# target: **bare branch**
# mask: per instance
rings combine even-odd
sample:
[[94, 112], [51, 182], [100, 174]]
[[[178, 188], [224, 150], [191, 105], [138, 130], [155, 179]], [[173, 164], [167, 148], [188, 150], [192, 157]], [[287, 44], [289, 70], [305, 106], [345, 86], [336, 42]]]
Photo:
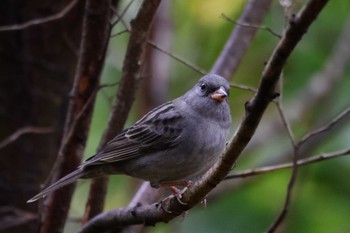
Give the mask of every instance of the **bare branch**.
[[191, 208], [203, 199], [220, 181], [224, 179], [234, 163], [248, 143], [253, 135], [268, 104], [275, 96], [275, 87], [278, 81], [283, 67], [287, 59], [303, 35], [327, 2], [326, 0], [310, 0], [299, 14], [291, 22], [282, 39], [277, 46], [263, 73], [258, 91], [251, 101], [246, 104], [246, 115], [240, 125], [234, 138], [223, 157], [197, 182], [183, 193], [181, 200], [185, 205], [179, 202], [177, 198], [169, 198], [166, 203], [159, 204], [155, 204], [124, 208], [110, 211], [97, 216], [93, 219], [81, 229], [80, 233], [93, 232], [102, 232], [107, 229], [118, 228], [128, 225], [138, 224], [153, 225], [159, 221], [167, 222]]
[[[109, 13], [110, 1], [87, 0], [85, 10], [82, 35], [82, 39], [80, 47], [80, 51], [70, 102], [65, 124], [65, 128], [62, 141], [54, 171], [54, 180], [74, 170], [80, 164], [87, 137], [93, 109], [96, 91], [97, 91], [101, 72], [103, 65], [110, 32], [109, 22], [110, 18]], [[40, 232], [44, 233], [51, 232], [58, 232], [63, 228], [68, 212], [71, 199], [75, 186], [72, 185], [51, 194], [45, 201], [45, 208], [43, 209], [44, 215], [43, 221], [40, 227]]]
[[16, 141], [18, 138], [26, 134], [44, 134], [51, 133], [53, 132], [53, 128], [49, 127], [39, 127], [31, 126], [27, 126], [17, 130], [9, 136], [0, 142], [0, 149], [1, 149]]
[[[293, 167], [293, 163], [286, 163], [282, 164], [269, 166], [266, 166], [259, 168], [245, 170], [240, 172], [236, 172], [227, 176], [226, 176], [225, 180], [235, 179], [240, 178], [246, 178], [272, 172], [281, 170]], [[347, 150], [342, 150], [330, 153], [324, 153], [320, 155], [298, 160], [297, 163], [298, 166], [302, 166], [312, 164], [318, 162], [336, 158], [350, 154], [350, 149], [345, 149]]]
[[[140, 69], [143, 63], [143, 55], [145, 44], [147, 40], [147, 34], [156, 11], [160, 3], [160, 0], [154, 0], [150, 1], [143, 1], [142, 5], [136, 17], [131, 24], [131, 30], [130, 37], [125, 57], [122, 71], [122, 75], [117, 94], [116, 101], [113, 105], [108, 124], [103, 136], [98, 151], [110, 140], [122, 130], [134, 99], [135, 94], [139, 81], [139, 75]], [[84, 217], [84, 221], [87, 221], [99, 213], [103, 210], [104, 203], [107, 187], [107, 177], [101, 177], [93, 180], [90, 187], [89, 196], [86, 206]]]
[[329, 130], [336, 124], [350, 113], [350, 107], [349, 107], [346, 109], [335, 118], [328, 124], [306, 135], [300, 140], [299, 144], [300, 146], [304, 144], [305, 142], [309, 140], [313, 137], [324, 132]]
[[195, 71], [199, 73], [200, 74], [205, 75], [207, 72], [201, 68], [197, 66], [196, 65], [189, 62], [184, 59], [179, 57], [179, 56], [173, 54], [161, 48], [153, 42], [151, 41], [147, 41], [148, 44], [152, 47], [165, 54], [166, 54], [175, 60], [181, 63]]
[[[323, 106], [324, 102], [322, 101], [329, 99], [334, 93], [336, 86], [342, 78], [350, 59], [350, 47], [349, 43], [350, 39], [350, 18], [349, 16], [344, 26], [343, 31], [335, 43], [334, 47], [323, 69], [315, 73], [311, 78], [305, 89], [291, 102], [285, 110], [292, 125], [303, 117], [310, 115], [312, 110], [316, 107]], [[257, 148], [260, 145], [266, 143], [265, 138], [268, 137], [268, 138], [278, 134], [281, 129], [274, 118], [267, 122], [266, 122], [260, 130], [260, 132], [252, 143], [250, 144], [249, 149]], [[319, 114], [316, 116], [327, 117], [328, 110], [325, 114]], [[281, 160], [287, 156], [281, 156]], [[321, 112], [324, 108], [320, 108]]]
[[[253, 38], [256, 30], [248, 29], [240, 27], [235, 27], [231, 35], [221, 53], [216, 63], [211, 71], [212, 73], [225, 74], [224, 77], [229, 78], [236, 71], [239, 63], [242, 59], [248, 45], [249, 45]], [[253, 0], [248, 3], [243, 12], [240, 20], [244, 22], [251, 22], [256, 24], [260, 24], [267, 13], [271, 2], [271, 0]], [[143, 190], [143, 195], [138, 195], [138, 197], [146, 196], [150, 193], [154, 193], [154, 190], [150, 186], [146, 186]], [[147, 204], [152, 202], [150, 199], [146, 201], [142, 199], [139, 199], [141, 203]], [[128, 232], [129, 228], [124, 228], [122, 232]], [[153, 201], [156, 201], [156, 195], [153, 196]], [[236, 85], [236, 87], [243, 87], [244, 90], [243, 85]], [[137, 202], [136, 196], [132, 201]], [[180, 63], [185, 60], [180, 59]], [[254, 92], [256, 90], [250, 89]], [[245, 88], [248, 90], [251, 88]], [[204, 73], [206, 71], [201, 71]]]
[[126, 28], [125, 30], [120, 31], [111, 35], [111, 37], [116, 37], [126, 33], [130, 33], [129, 32]]
[[[290, 24], [285, 33], [286, 37], [283, 38], [293, 38], [298, 37], [297, 41], [301, 39], [301, 35], [305, 33], [308, 27], [317, 16], [318, 14], [326, 4], [329, 1], [325, 0], [310, 0], [304, 7], [299, 14], [291, 19]], [[297, 161], [299, 153], [299, 145], [295, 145], [293, 153], [293, 167], [292, 174], [290, 180], [288, 184], [287, 193], [283, 207], [281, 211], [277, 217], [267, 231], [268, 232], [275, 232], [278, 227], [284, 219], [287, 213], [292, 194], [292, 190], [296, 180], [297, 174]], [[275, 54], [272, 60], [273, 62], [270, 61], [267, 65], [267, 68], [270, 64], [272, 65], [274, 63], [281, 64], [280, 57], [285, 55], [285, 53], [289, 53], [288, 49], [282, 49], [277, 54], [275, 49]], [[307, 20], [303, 24], [299, 24], [297, 31], [302, 33], [298, 35], [293, 33], [291, 29], [303, 20]], [[280, 43], [282, 45], [284, 41], [287, 47], [294, 48], [296, 44], [289, 42], [293, 42], [293, 40], [289, 41], [285, 41], [282, 39]], [[274, 74], [281, 73], [282, 69], [277, 69], [271, 73], [270, 79], [274, 79]], [[273, 89], [270, 89], [270, 92], [273, 92]]]
[[[207, 72], [201, 68], [194, 64], [190, 62], [185, 60], [185, 59], [180, 57], [177, 55], [173, 54], [170, 52], [160, 47], [154, 42], [150, 40], [148, 40], [147, 43], [148, 45], [157, 50], [165, 54], [184, 65], [197, 72], [202, 75], [208, 74], [207, 73]], [[115, 14], [117, 14], [118, 18], [118, 20], [114, 23], [112, 24], [114, 25], [120, 21], [121, 21], [124, 26], [125, 30], [123, 30], [112, 35], [111, 37], [119, 36], [120, 35], [125, 33], [130, 32], [130, 29], [126, 23], [123, 19], [123, 14], [128, 7], [132, 1], [131, 1], [127, 7], [120, 16], [119, 16], [117, 12], [115, 10]]]
[[123, 17], [126, 13], [132, 4], [133, 4], [134, 0], [130, 0], [130, 1], [125, 8], [121, 14], [119, 14], [117, 10], [113, 8], [112, 9], [114, 13], [118, 17], [116, 21], [112, 23], [112, 27], [113, 27], [121, 21], [124, 26], [126, 30], [130, 32], [130, 28], [125, 22], [123, 19]]
[[292, 172], [290, 179], [288, 183], [286, 195], [282, 209], [274, 221], [270, 226], [266, 232], [271, 233], [275, 232], [285, 218], [288, 212], [293, 192], [293, 189], [296, 181], [298, 169], [298, 165], [297, 162], [299, 155], [299, 147], [295, 145], [293, 153]]
[[[232, 32], [230, 36], [210, 72], [211, 73], [219, 74], [227, 79], [229, 79], [235, 72], [239, 65], [249, 45], [253, 39], [258, 29], [256, 28], [249, 28], [238, 25]], [[239, 22], [254, 25], [260, 25], [262, 22], [270, 7], [272, 0], [250, 0], [247, 4], [241, 16], [240, 17]]]
[[46, 23], [57, 20], [65, 16], [78, 2], [78, 0], [72, 0], [71, 2], [60, 11], [58, 13], [45, 17], [44, 17], [37, 19], [30, 20], [23, 23], [10, 25], [0, 26], [0, 32], [9, 31], [21, 30], [34, 26]]
[[221, 17], [226, 20], [237, 25], [239, 25], [245, 27], [252, 28], [256, 29], [265, 30], [269, 32], [274, 36], [280, 39], [281, 39], [281, 35], [280, 35], [272, 30], [272, 29], [266, 26], [259, 25], [255, 25], [247, 23], [241, 23], [237, 21], [231, 19], [227, 16], [225, 14], [221, 14]]
[[255, 94], [257, 91], [257, 89], [252, 87], [241, 84], [235, 83], [230, 83], [230, 87], [236, 88], [238, 89], [245, 90], [251, 92]]
[[281, 102], [279, 101], [275, 101], [277, 102], [273, 102], [276, 104], [278, 111], [279, 114], [283, 124], [286, 129], [289, 138], [293, 147], [296, 145], [296, 144], [293, 132], [292, 132], [290, 124], [288, 121], [282, 108]]

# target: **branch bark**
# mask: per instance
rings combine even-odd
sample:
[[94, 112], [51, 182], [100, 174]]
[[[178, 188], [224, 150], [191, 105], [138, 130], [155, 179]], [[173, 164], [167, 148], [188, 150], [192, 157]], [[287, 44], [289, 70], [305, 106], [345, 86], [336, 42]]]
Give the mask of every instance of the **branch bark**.
[[[55, 174], [55, 178], [60, 177], [74, 170], [80, 164], [87, 137], [94, 104], [94, 100], [99, 83], [100, 74], [102, 69], [109, 35], [109, 23], [110, 1], [87, 0], [85, 7], [85, 11], [80, 52], [73, 88], [71, 93], [72, 97], [69, 104], [69, 109], [66, 120], [65, 126], [65, 130], [58, 156]], [[52, 194], [46, 201], [44, 212], [44, 218], [39, 231], [43, 233], [50, 232], [62, 232], [69, 208], [71, 199], [75, 186], [68, 186]]]
[[204, 198], [208, 192], [212, 190], [220, 181], [224, 179], [234, 163], [253, 136], [262, 116], [270, 101], [277, 96], [275, 92], [275, 88], [280, 76], [283, 67], [287, 59], [306, 31], [328, 1], [326, 0], [310, 0], [298, 15], [293, 17], [290, 22], [289, 26], [273, 53], [263, 72], [258, 90], [255, 96], [246, 105], [246, 114], [236, 134], [222, 158], [205, 174], [203, 178], [188, 189], [184, 193], [181, 199], [182, 204], [174, 197], [169, 198], [167, 202], [140, 206], [123, 208], [110, 211], [97, 216], [93, 219], [80, 230], [81, 233], [102, 232], [106, 231], [107, 229], [120, 228], [124, 226], [136, 224], [154, 225], [158, 222], [167, 222], [186, 211], [190, 209]]
[[[153, 0], [151, 1], [144, 1], [135, 19], [131, 23], [131, 30], [130, 37], [122, 70], [122, 75], [117, 94], [116, 99], [111, 112], [108, 125], [105, 131], [99, 147], [100, 149], [110, 140], [122, 130], [135, 96], [139, 81], [139, 75], [140, 69], [143, 63], [143, 54], [148, 32], [156, 11], [160, 3], [160, 0]], [[93, 180], [90, 188], [88, 201], [87, 202], [83, 222], [87, 221], [96, 215], [102, 212], [104, 204], [107, 188], [107, 177], [101, 177]]]

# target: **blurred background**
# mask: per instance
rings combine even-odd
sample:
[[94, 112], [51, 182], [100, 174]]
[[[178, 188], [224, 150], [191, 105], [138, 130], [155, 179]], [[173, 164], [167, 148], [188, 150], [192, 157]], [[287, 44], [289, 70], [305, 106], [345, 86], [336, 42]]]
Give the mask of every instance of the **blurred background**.
[[[350, 105], [350, 1], [330, 1], [298, 45], [286, 64], [279, 87], [281, 104], [296, 141], [314, 130], [327, 124]], [[286, 169], [252, 177], [234, 179], [223, 181], [208, 197], [206, 206], [199, 205], [188, 212], [186, 216], [177, 218], [168, 224], [160, 223], [153, 227], [146, 228], [146, 232], [156, 233], [161, 232], [199, 232], [203, 233], [222, 232], [236, 232], [245, 233], [264, 232], [272, 222], [282, 208], [291, 171]], [[199, 67], [206, 72], [210, 71], [235, 25], [222, 17], [222, 13], [234, 20], [238, 20], [247, 2], [243, 0], [191, 1], [180, 0], [174, 1], [164, 0], [158, 10], [149, 39], [159, 47], [182, 59]], [[279, 232], [318, 233], [341, 233], [350, 232], [349, 218], [350, 214], [350, 156], [345, 156], [300, 167], [289, 212]], [[178, 97], [191, 88], [202, 75], [195, 70], [149, 45], [146, 55], [147, 66], [143, 67], [141, 85], [125, 127], [133, 123], [149, 110], [163, 102]], [[293, 148], [276, 106], [273, 102], [266, 111], [254, 137], [237, 162], [233, 172], [269, 165], [273, 165], [292, 161]], [[259, 30], [249, 47], [238, 69], [231, 78], [231, 82], [257, 88], [265, 64], [280, 39], [266, 30]], [[304, 144], [301, 150], [301, 157], [305, 158], [350, 148], [350, 113], [337, 123], [333, 127]], [[98, 93], [86, 149], [84, 154], [86, 159], [95, 153], [106, 125], [118, 84], [102, 88]], [[101, 82], [103, 84], [116, 84], [119, 80], [129, 34], [124, 32], [125, 26], [119, 22], [113, 29]], [[109, 186], [105, 210], [126, 206], [137, 188], [140, 181], [124, 176], [112, 176], [109, 181]], [[89, 181], [80, 181], [77, 186], [71, 206], [68, 220], [64, 232], [75, 232], [80, 226], [78, 220], [82, 217], [89, 188]], [[244, 115], [244, 103], [253, 97], [253, 92], [233, 87], [229, 99], [233, 119], [232, 136]], [[278, 34], [282, 34], [288, 21], [285, 16], [291, 13], [281, 6], [280, 1], [272, 1], [271, 7], [263, 23], [263, 27], [267, 27]], [[127, 25], [136, 14], [142, 1], [133, 1], [123, 18]], [[298, 12], [306, 1], [293, 1], [292, 12]], [[2, 85], [9, 83], [4, 75], [11, 72], [3, 68], [0, 72]], [[128, 5], [130, 1], [119, 1], [118, 12], [122, 12]], [[68, 95], [67, 89], [53, 92], [58, 95]], [[8, 135], [9, 131], [3, 130], [2, 136]], [[8, 175], [0, 173], [1, 180]], [[52, 46], [45, 49], [60, 50]], [[2, 100], [6, 99], [5, 95], [10, 95], [3, 92]], [[2, 35], [9, 32], [0, 32], [0, 41]], [[55, 71], [54, 62], [50, 68]], [[5, 51], [3, 43], [0, 51]], [[4, 116], [1, 124], [6, 124]], [[8, 58], [2, 55], [4, 61]]]

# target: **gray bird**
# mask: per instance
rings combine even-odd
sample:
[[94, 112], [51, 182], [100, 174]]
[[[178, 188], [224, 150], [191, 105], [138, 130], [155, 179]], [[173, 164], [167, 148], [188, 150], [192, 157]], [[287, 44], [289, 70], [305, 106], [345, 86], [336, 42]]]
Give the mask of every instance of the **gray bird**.
[[114, 138], [98, 153], [88, 159], [73, 172], [65, 176], [32, 198], [27, 202], [32, 202], [44, 197], [50, 193], [81, 178], [91, 178], [109, 174], [123, 174], [149, 181], [152, 187], [184, 185], [189, 181], [199, 178], [215, 163], [224, 149], [231, 125], [231, 118], [228, 100], [230, 85], [223, 77], [214, 74], [210, 74], [201, 78], [195, 86], [181, 97], [165, 103], [154, 109], [130, 127], [126, 129]]

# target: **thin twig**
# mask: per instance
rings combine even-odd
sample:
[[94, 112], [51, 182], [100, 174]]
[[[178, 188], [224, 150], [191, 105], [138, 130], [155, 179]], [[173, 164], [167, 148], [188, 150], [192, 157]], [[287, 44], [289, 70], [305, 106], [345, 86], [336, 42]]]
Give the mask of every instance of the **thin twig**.
[[284, 124], [288, 131], [289, 136], [293, 144], [293, 154], [292, 173], [288, 185], [287, 192], [282, 210], [278, 215], [267, 231], [270, 233], [275, 232], [285, 217], [288, 211], [291, 200], [294, 185], [296, 181], [297, 174], [298, 168], [298, 162], [299, 150], [302, 145], [314, 136], [315, 136], [323, 132], [328, 130], [332, 127], [338, 122], [350, 113], [350, 107], [345, 110], [334, 119], [328, 124], [310, 133], [305, 136], [296, 144], [291, 133], [290, 127], [288, 123], [285, 119], [284, 113], [277, 102], [277, 106], [282, 119]]
[[17, 130], [9, 136], [0, 142], [0, 149], [1, 149], [16, 141], [18, 138], [26, 134], [44, 134], [51, 133], [53, 132], [53, 128], [49, 127], [39, 127], [31, 126], [27, 126]]
[[233, 23], [237, 25], [245, 27], [258, 29], [267, 31], [271, 33], [274, 36], [280, 39], [281, 39], [282, 36], [275, 32], [270, 28], [266, 26], [259, 25], [255, 25], [247, 23], [242, 23], [234, 20], [230, 18], [224, 14], [222, 12], [221, 17], [229, 22]]
[[112, 7], [113, 12], [115, 13], [117, 17], [118, 17], [116, 21], [111, 24], [112, 28], [121, 21], [125, 28], [129, 31], [130, 31], [130, 28], [129, 27], [123, 19], [123, 17], [126, 13], [127, 11], [134, 1], [135, 0], [130, 0], [130, 1], [125, 8], [121, 14], [119, 14], [117, 10]]
[[292, 173], [290, 179], [288, 183], [286, 195], [282, 209], [275, 219], [266, 232], [271, 233], [275, 232], [282, 222], [286, 216], [288, 212], [290, 204], [292, 198], [293, 190], [296, 181], [298, 170], [298, 165], [297, 163], [299, 155], [299, 148], [298, 146], [294, 146], [293, 155], [292, 169]]
[[65, 16], [78, 2], [78, 0], [74, 0], [72, 1], [60, 11], [58, 13], [48, 16], [40, 18], [27, 21], [23, 23], [10, 25], [0, 26], [0, 32], [6, 31], [10, 31], [21, 30], [28, 28], [32, 26], [38, 25], [46, 23], [57, 20]]
[[[266, 166], [258, 168], [245, 170], [240, 172], [236, 172], [227, 176], [226, 176], [225, 180], [235, 179], [240, 178], [246, 178], [250, 177], [264, 174], [285, 169], [293, 167], [293, 163], [284, 163], [282, 164], [274, 165], [270, 166]], [[350, 149], [345, 149], [347, 150], [342, 150], [330, 153], [325, 153], [315, 156], [304, 159], [301, 159], [297, 161], [297, 166], [302, 166], [315, 163], [318, 162], [336, 158], [350, 154]]]
[[231, 87], [239, 89], [244, 90], [251, 92], [255, 94], [257, 91], [257, 89], [246, 85], [235, 83], [231, 82], [230, 84], [230, 88]]
[[[163, 49], [157, 45], [153, 41], [149, 40], [146, 43], [155, 49], [165, 54], [184, 65], [192, 69], [202, 75], [203, 75], [207, 74], [207, 72], [198, 66], [190, 62], [185, 60], [185, 59], [178, 56], [169, 52], [164, 49]], [[111, 37], [115, 37], [128, 32], [130, 33], [130, 29], [126, 23], [122, 18], [123, 14], [120, 16], [118, 16], [118, 21], [112, 24], [114, 25], [118, 22], [121, 21], [124, 26], [125, 29], [112, 35], [111, 36]], [[117, 14], [116, 10], [115, 13]]]
[[[91, 106], [94, 102], [97, 92], [100, 88], [96, 88], [88, 99], [84, 104], [84, 105], [76, 115], [69, 128], [69, 129], [65, 135], [64, 139], [63, 137], [62, 145], [66, 145], [71, 141], [74, 136], [74, 135], [77, 130], [77, 128], [83, 119], [82, 118], [86, 115], [87, 115], [89, 110]], [[50, 173], [46, 179], [43, 186], [45, 187], [49, 185], [54, 179], [54, 176], [57, 171], [61, 165], [63, 158], [64, 160], [63, 156], [57, 156], [56, 158], [53, 166]]]
[[99, 89], [101, 89], [109, 87], [113, 87], [119, 85], [120, 82], [118, 81], [113, 83], [109, 83], [101, 84], [99, 87]]
[[291, 128], [291, 126], [284, 113], [283, 108], [280, 101], [276, 101], [274, 102], [277, 108], [279, 115], [281, 119], [282, 123], [286, 129], [288, 136], [293, 147], [297, 145], [296, 144], [293, 132]]
[[[214, 64], [210, 72], [220, 75], [228, 80], [233, 78], [233, 74], [237, 71], [238, 67], [242, 60], [247, 50], [258, 30], [259, 29], [254, 28], [250, 28], [238, 26], [239, 27], [234, 27], [229, 37]], [[262, 23], [270, 8], [272, 0], [251, 0], [246, 2], [247, 3], [239, 19], [240, 22], [244, 22], [249, 24], [258, 25]]]
[[125, 29], [125, 30], [120, 31], [114, 34], [113, 34], [110, 36], [111, 38], [116, 37], [123, 34], [128, 33], [129, 33], [129, 30]]
[[310, 133], [306, 135], [300, 140], [299, 144], [300, 146], [304, 144], [305, 142], [309, 140], [313, 137], [322, 133], [329, 130], [336, 124], [350, 113], [350, 107], [349, 107], [346, 109], [336, 117], [328, 124], [318, 129], [317, 129]]
[[192, 69], [202, 75], [205, 75], [207, 72], [201, 68], [192, 63], [189, 62], [182, 58], [167, 51], [161, 48], [153, 42], [149, 40], [147, 42], [150, 46], [167, 55], [179, 62]]

